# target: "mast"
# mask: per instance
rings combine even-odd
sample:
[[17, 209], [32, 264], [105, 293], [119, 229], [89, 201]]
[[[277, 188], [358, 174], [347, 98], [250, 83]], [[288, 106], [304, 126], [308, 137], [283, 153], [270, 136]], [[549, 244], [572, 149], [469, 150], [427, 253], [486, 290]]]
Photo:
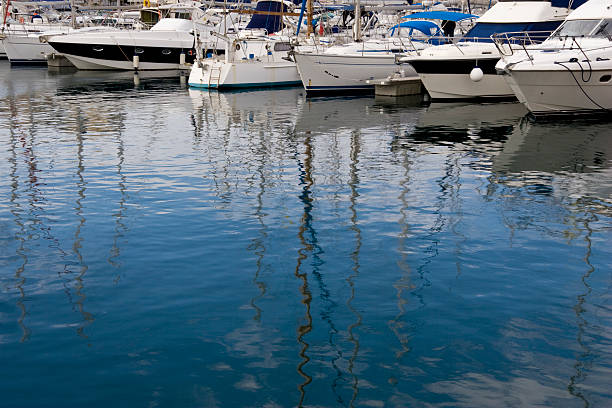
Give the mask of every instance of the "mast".
[[74, 0], [70, 0], [71, 16], [71, 26], [76, 29], [77, 26], [76, 19], [75, 7]]
[[313, 33], [312, 21], [313, 17], [313, 7], [312, 0], [307, 0], [307, 38], [311, 36], [309, 35]]
[[361, 27], [360, 0], [355, 0], [355, 7], [354, 14], [355, 16], [353, 26], [354, 41], [356, 41], [356, 42], [361, 40]]
[[6, 26], [6, 22], [9, 12], [9, 10], [10, 0], [4, 0], [3, 3], [2, 9], [3, 13], [3, 21], [2, 30], [3, 32]]

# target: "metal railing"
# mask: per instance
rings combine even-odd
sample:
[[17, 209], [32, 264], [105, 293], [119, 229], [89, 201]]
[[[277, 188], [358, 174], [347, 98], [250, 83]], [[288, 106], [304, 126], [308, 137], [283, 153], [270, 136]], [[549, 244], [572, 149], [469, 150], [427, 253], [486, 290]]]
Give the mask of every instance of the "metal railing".
[[493, 42], [502, 56], [512, 56], [517, 49], [527, 53], [527, 47], [540, 44], [550, 37], [551, 33], [550, 31], [522, 31], [518, 32], [511, 32], [491, 34], [490, 38]]

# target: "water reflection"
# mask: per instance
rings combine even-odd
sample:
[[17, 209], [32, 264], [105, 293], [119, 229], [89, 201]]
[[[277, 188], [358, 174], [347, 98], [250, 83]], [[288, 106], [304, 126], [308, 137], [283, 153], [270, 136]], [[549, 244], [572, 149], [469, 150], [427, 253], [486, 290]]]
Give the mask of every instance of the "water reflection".
[[[84, 162], [84, 132], [79, 132], [76, 134], [77, 154], [77, 167], [76, 172], [77, 178], [76, 182], [77, 196], [74, 209], [78, 223], [75, 230], [72, 249], [77, 259], [79, 269], [75, 277], [75, 293], [77, 298], [75, 302], [76, 308], [83, 318], [77, 329], [77, 334], [84, 338], [88, 337], [84, 332], [85, 328], [92, 323], [94, 319], [92, 314], [85, 310], [85, 302], [86, 298], [85, 291], [85, 276], [89, 267], [85, 262], [82, 254], [83, 240], [81, 236], [81, 230], [85, 227], [86, 221], [83, 209], [83, 202], [86, 196], [87, 184], [83, 174], [85, 169]], [[77, 123], [81, 123], [81, 118], [80, 111], [77, 115]]]
[[359, 392], [359, 379], [354, 370], [355, 363], [359, 354], [360, 347], [359, 336], [355, 334], [355, 330], [359, 328], [362, 324], [363, 319], [361, 313], [352, 305], [355, 298], [355, 285], [360, 273], [360, 266], [359, 259], [362, 243], [361, 231], [358, 225], [357, 200], [359, 196], [358, 190], [359, 184], [359, 155], [361, 150], [360, 141], [360, 135], [358, 131], [352, 132], [350, 152], [350, 170], [348, 183], [350, 190], [349, 206], [350, 214], [350, 221], [351, 229], [354, 233], [355, 247], [351, 254], [352, 266], [352, 272], [347, 279], [350, 289], [350, 293], [347, 302], [347, 307], [355, 317], [355, 321], [348, 326], [347, 331], [349, 338], [348, 340], [354, 345], [353, 350], [349, 359], [348, 371], [352, 378], [352, 382], [351, 387], [353, 391], [348, 406], [353, 407], [358, 396]]
[[[122, 391], [91, 403], [103, 407], [110, 399], [136, 403], [152, 396], [158, 403], [277, 406], [362, 406], [603, 405], [610, 400], [607, 388], [607, 292], [609, 284], [610, 149], [604, 123], [562, 125], [525, 122], [519, 104], [405, 104], [369, 98], [305, 98], [301, 89], [228, 93], [184, 91], [178, 79], [135, 79], [37, 73], [30, 86], [12, 81], [2, 91], [11, 112], [0, 111], [7, 159], [3, 213], [10, 225], [10, 283], [12, 316], [0, 313], [12, 338], [0, 337], [7, 362], [18, 362], [14, 377], [30, 379], [19, 389], [35, 386], [51, 396], [98, 395], [88, 387], [103, 380]], [[50, 354], [71, 362], [56, 380], [39, 374]], [[132, 371], [135, 357], [148, 368]], [[64, 288], [73, 310], [64, 311]], [[37, 233], [46, 238], [47, 247], [35, 241]], [[130, 336], [118, 340], [118, 328]], [[0, 390], [14, 389], [17, 379]]]
[[312, 325], [313, 321], [311, 313], [312, 294], [308, 282], [308, 271], [303, 271], [303, 263], [308, 257], [308, 253], [312, 254], [316, 244], [316, 236], [312, 228], [312, 215], [313, 203], [311, 195], [311, 189], [314, 183], [312, 176], [312, 163], [313, 155], [311, 137], [307, 136], [304, 141], [305, 152], [303, 164], [298, 157], [299, 178], [302, 191], [299, 198], [303, 205], [303, 212], [298, 231], [298, 237], [301, 247], [298, 251], [298, 256], [294, 274], [301, 282], [299, 290], [302, 297], [301, 302], [305, 305], [305, 310], [303, 318], [304, 323], [297, 328], [297, 340], [301, 347], [299, 354], [301, 360], [297, 366], [297, 372], [303, 378], [303, 382], [298, 385], [300, 396], [297, 406], [302, 407], [305, 400], [306, 392], [306, 388], [312, 381], [312, 377], [304, 371], [304, 367], [310, 360], [307, 354], [309, 343], [303, 338], [314, 329]]
[[[591, 206], [606, 212], [609, 206], [599, 205], [596, 201], [601, 199], [605, 203], [612, 203], [612, 184], [607, 176], [612, 174], [612, 145], [609, 141], [609, 126], [606, 122], [574, 121], [570, 127], [567, 123], [534, 123], [524, 119], [515, 129], [500, 153], [493, 158], [493, 173], [499, 177], [496, 181], [511, 186], [531, 188], [540, 185], [548, 186], [549, 190], [543, 190], [549, 195], [555, 195], [584, 200]], [[573, 174], [571, 181], [563, 175]]]
[[[17, 150], [19, 141], [23, 148], [28, 145], [26, 141], [23, 137], [19, 138], [16, 134], [17, 130], [12, 122], [11, 124], [10, 131], [10, 157], [9, 155], [11, 193], [10, 198], [11, 210], [18, 233], [16, 235], [19, 245], [16, 251], [17, 256], [21, 261], [14, 274], [15, 282], [15, 287], [19, 294], [16, 304], [21, 313], [18, 319], [18, 325], [20, 326], [22, 333], [20, 341], [24, 342], [28, 340], [31, 334], [31, 330], [27, 326], [25, 320], [28, 313], [24, 301], [26, 297], [26, 293], [24, 287], [26, 283], [26, 278], [24, 272], [28, 263], [28, 258], [25, 245], [29, 235], [27, 231], [26, 221], [24, 211], [19, 201], [20, 197], [20, 177], [18, 173], [18, 164], [19, 160]], [[31, 148], [25, 150], [26, 156], [24, 160], [30, 170], [30, 175], [35, 168], [35, 162], [31, 156]], [[32, 181], [31, 176], [28, 180]]]

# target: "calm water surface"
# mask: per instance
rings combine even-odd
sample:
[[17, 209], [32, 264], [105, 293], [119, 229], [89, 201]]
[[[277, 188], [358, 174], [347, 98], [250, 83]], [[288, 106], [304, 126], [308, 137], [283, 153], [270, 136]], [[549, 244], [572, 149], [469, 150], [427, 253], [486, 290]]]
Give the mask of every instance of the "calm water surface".
[[10, 69], [5, 61], [0, 64], [0, 405], [8, 407], [472, 407], [495, 406], [612, 407], [612, 136], [609, 122], [577, 121], [534, 123], [524, 119], [525, 112], [519, 104], [422, 104], [411, 100], [392, 101], [369, 98], [306, 99], [300, 88], [219, 94], [188, 90], [183, 78], [167, 73], [165, 79], [119, 73], [49, 73], [43, 69]]

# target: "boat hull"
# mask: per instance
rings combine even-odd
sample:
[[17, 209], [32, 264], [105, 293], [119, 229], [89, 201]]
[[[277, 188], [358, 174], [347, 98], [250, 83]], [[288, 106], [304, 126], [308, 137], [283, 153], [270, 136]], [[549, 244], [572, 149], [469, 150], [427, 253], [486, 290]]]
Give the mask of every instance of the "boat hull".
[[582, 71], [552, 70], [512, 70], [512, 76], [503, 75], [517, 91], [519, 98], [532, 113], [537, 116], [546, 115], [582, 114], [599, 113], [612, 113], [612, 66], [611, 68], [590, 71], [586, 82], [580, 75], [586, 75]]
[[295, 64], [289, 61], [275, 62], [252, 61], [236, 62], [212, 61], [204, 61], [201, 65], [194, 64], [189, 76], [188, 83], [191, 87], [213, 89], [242, 88], [288, 86], [298, 86], [301, 82]]
[[[181, 63], [181, 54], [184, 54], [184, 62], [189, 64], [195, 60], [194, 39], [191, 34], [184, 32], [145, 31], [139, 32], [121, 32], [86, 33], [64, 36], [56, 36], [49, 39], [49, 43], [57, 52], [66, 56], [79, 70], [163, 70], [184, 68]], [[137, 64], [133, 63], [137, 55]]]
[[[367, 80], [385, 78], [398, 71], [399, 67], [395, 63], [395, 54], [374, 56], [368, 55], [361, 56], [305, 53], [295, 53], [294, 56], [301, 81], [307, 93], [354, 92], [374, 92], [374, 85], [368, 84]], [[412, 68], [408, 66], [406, 75], [417, 75]]]
[[[505, 80], [496, 74], [495, 66], [499, 59], [499, 55], [492, 58], [453, 58], [437, 59], [422, 57], [408, 60], [417, 72], [425, 88], [433, 100], [503, 99], [515, 99], [515, 94]], [[477, 81], [471, 80], [470, 73], [477, 67], [482, 70], [483, 75], [481, 79]]]
[[2, 41], [6, 55], [12, 65], [47, 65], [46, 54], [51, 53], [55, 50], [47, 43], [41, 42], [38, 35], [7, 35]]
[[504, 79], [495, 74], [484, 74], [481, 80], [477, 82], [472, 81], [469, 74], [418, 74], [432, 100], [455, 100], [488, 99], [494, 100], [501, 99], [516, 99], [515, 94]]

